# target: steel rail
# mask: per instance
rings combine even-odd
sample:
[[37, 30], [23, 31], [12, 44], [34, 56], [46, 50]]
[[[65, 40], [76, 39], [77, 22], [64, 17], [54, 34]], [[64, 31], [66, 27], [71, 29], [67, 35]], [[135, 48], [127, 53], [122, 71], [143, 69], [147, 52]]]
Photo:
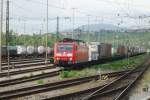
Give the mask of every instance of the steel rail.
[[0, 99], [8, 99], [18, 97], [20, 97], [33, 94], [39, 93], [47, 91], [51, 91], [53, 90], [67, 87], [81, 84], [94, 80], [97, 80], [99, 77], [99, 75], [96, 75], [88, 77], [74, 79], [70, 80], [62, 81], [51, 83], [46, 83], [48, 84], [34, 86], [23, 88], [12, 90], [8, 91], [0, 92], [1, 96], [0, 94]]
[[12, 85], [16, 85], [22, 83], [28, 82], [36, 80], [45, 78], [50, 77], [58, 76], [59, 75], [59, 71], [61, 70], [56, 70], [58, 71], [49, 72], [41, 74], [28, 77], [25, 77], [14, 79], [2, 81], [0, 81], [0, 87], [2, 87]]
[[[97, 94], [100, 94], [105, 91], [109, 89], [109, 88], [111, 89], [114, 88], [112, 87], [116, 85], [117, 86], [119, 84], [122, 84], [120, 83], [119, 82], [122, 82], [120, 81], [124, 80], [129, 78], [130, 80], [129, 76], [133, 74], [134, 71], [138, 72], [137, 76], [138, 76], [140, 71], [140, 73], [144, 71], [145, 71], [145, 69], [149, 66], [143, 66], [147, 61], [148, 60], [145, 61], [140, 65], [136, 68], [127, 73], [119, 78], [115, 80], [101, 88], [100, 88], [97, 90], [93, 92], [89, 95], [84, 97], [84, 98], [81, 99], [84, 100], [94, 100], [92, 99], [97, 98], [95, 97], [99, 95]], [[118, 82], [118, 84], [116, 83]]]
[[[24, 68], [36, 66], [38, 65], [38, 66], [46, 64], [43, 62], [39, 61], [39, 62], [25, 63], [14, 65], [13, 63], [12, 66], [9, 68], [11, 69]], [[3, 66], [2, 68], [3, 72], [4, 70], [8, 70], [8, 66]]]
[[[53, 68], [55, 68], [49, 65], [45, 66], [36, 68], [31, 68], [22, 70], [12, 71], [9, 72], [10, 75], [15, 75], [20, 74], [27, 73], [31, 72], [44, 70]], [[8, 72], [3, 72], [1, 73], [0, 74], [0, 78], [3, 77], [7, 76], [8, 74]]]

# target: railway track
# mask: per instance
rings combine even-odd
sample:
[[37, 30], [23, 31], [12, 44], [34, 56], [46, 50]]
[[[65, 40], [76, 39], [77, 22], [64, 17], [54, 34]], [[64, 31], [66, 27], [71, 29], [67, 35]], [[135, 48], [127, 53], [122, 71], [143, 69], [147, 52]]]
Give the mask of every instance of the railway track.
[[16, 85], [21, 83], [28, 82], [41, 79], [49, 77], [53, 77], [59, 75], [60, 68], [59, 70], [58, 68], [58, 70], [50, 72], [45, 73], [32, 76], [28, 77], [25, 77], [14, 79], [2, 81], [0, 81], [0, 87], [8, 86], [11, 85]]
[[[44, 62], [46, 60], [42, 59], [27, 59], [29, 60], [16, 61], [11, 61], [10, 64], [11, 65], [23, 64], [27, 63], [40, 62]], [[6, 63], [2, 63], [2, 66], [7, 66], [9, 64]]]
[[[0, 94], [0, 99], [8, 99], [18, 97], [20, 97], [33, 94], [39, 93], [43, 92], [50, 91], [57, 89], [59, 89], [71, 86], [79, 85], [84, 83], [89, 82], [93, 80], [98, 80], [100, 77], [100, 75], [95, 75], [87, 77], [86, 77], [75, 79], [68, 80], [56, 82], [54, 83], [49, 83], [42, 85], [35, 86], [23, 88], [14, 90], [7, 91], [3, 92], [0, 92], [1, 96]], [[126, 73], [130, 71], [128, 69], [127, 71], [115, 72], [102, 74], [102, 76], [106, 76], [107, 75], [108, 77], [112, 77], [125, 74]], [[4, 82], [4, 85], [6, 85], [8, 84]], [[14, 84], [13, 82], [15, 81], [12, 81], [12, 84]], [[10, 82], [9, 86], [11, 84]]]
[[92, 81], [93, 80], [98, 79], [99, 76], [97, 75], [95, 76], [94, 76], [82, 78], [70, 80], [57, 82], [53, 83], [49, 83], [42, 85], [35, 86], [24, 88], [13, 90], [2, 92], [0, 92], [1, 96], [0, 94], [0, 99], [8, 99], [12, 98], [19, 97], [23, 96], [28, 95], [39, 93], [46, 91], [49, 91], [57, 89], [64, 88], [70, 86], [82, 84], [86, 82]]
[[[143, 64], [132, 70], [128, 73], [122, 76], [118, 79], [114, 81], [109, 84], [105, 85], [104, 87], [100, 88], [89, 95], [81, 99], [84, 100], [107, 100], [105, 99], [110, 100], [119, 100], [123, 98], [127, 92], [127, 91], [143, 74], [149, 66], [147, 65], [149, 64]], [[135, 71], [136, 71], [136, 73], [132, 73]]]
[[[148, 65], [142, 65], [146, 63], [147, 62], [144, 62], [136, 68], [126, 73], [122, 76], [117, 79], [112, 82], [111, 83], [99, 86], [85, 90], [69, 94], [66, 94], [54, 97], [48, 97], [45, 99], [41, 99], [44, 100], [119, 100], [123, 97], [125, 96], [128, 91], [133, 85], [141, 76], [148, 67]], [[113, 74], [111, 75], [110, 73], [110, 78]], [[123, 99], [126, 100], [128, 99]], [[115, 74], [114, 75], [115, 77]]]
[[[14, 79], [4, 81], [0, 81], [0, 87], [8, 86], [11, 85], [18, 84], [22, 83], [36, 80], [44, 78], [51, 77], [59, 75], [59, 71], [61, 71], [61, 69], [59, 69], [56, 71], [46, 73], [33, 76], [29, 77], [26, 77]], [[115, 77], [117, 75], [121, 75], [130, 71], [128, 70], [124, 71], [123, 71], [108, 73], [102, 74], [101, 77], [103, 77], [107, 76], [107, 78]]]
[[[29, 58], [12, 58], [14, 59], [10, 58], [10, 61], [14, 61], [15, 62], [20, 61], [24, 61], [33, 59], [38, 60], [44, 59], [44, 57], [42, 58], [43, 57], [39, 58], [41, 57], [37, 58], [38, 57], [34, 58], [36, 57], [33, 57]], [[6, 60], [2, 60], [3, 63], [7, 62], [7, 58]]]
[[[26, 73], [38, 71], [49, 69], [56, 67], [51, 65], [45, 65], [47, 66], [44, 65], [36, 68], [35, 67], [33, 68], [29, 68], [15, 71], [11, 71], [10, 70], [9, 75], [14, 75]], [[0, 74], [0, 78], [3, 77], [8, 76], [8, 72], [1, 72]], [[32, 67], [33, 67], [33, 66], [32, 65]]]
[[[9, 69], [11, 69], [24, 68], [28, 67], [37, 66], [44, 65], [46, 63], [43, 61], [36, 61], [38, 62], [25, 63], [13, 65], [10, 66]], [[2, 70], [5, 71], [3, 70], [8, 70], [8, 67], [9, 66], [2, 66]]]

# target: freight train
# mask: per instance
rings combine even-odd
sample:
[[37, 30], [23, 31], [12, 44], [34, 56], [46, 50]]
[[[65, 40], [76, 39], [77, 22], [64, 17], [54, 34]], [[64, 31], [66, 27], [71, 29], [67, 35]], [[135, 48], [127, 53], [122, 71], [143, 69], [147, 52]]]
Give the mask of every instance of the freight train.
[[53, 48], [49, 47], [47, 49], [43, 46], [37, 46], [39, 47], [31, 46], [27, 46], [19, 45], [17, 46], [9, 46], [5, 47], [7, 46], [2, 46], [2, 58], [6, 58], [7, 56], [7, 48], [9, 51], [9, 56], [14, 58], [15, 57], [27, 57], [31, 56], [29, 57], [33, 56], [37, 56], [41, 57], [45, 55], [46, 49], [48, 54], [49, 55], [53, 56]]
[[91, 61], [95, 61], [97, 60], [109, 58], [116, 57], [120, 57], [131, 56], [146, 52], [146, 49], [142, 47], [129, 47], [121, 45], [118, 45], [117, 48], [113, 48], [111, 44], [106, 43], [92, 42], [88, 44], [81, 40], [70, 39], [68, 38], [64, 38], [64, 39], [56, 43], [55, 42], [54, 51], [54, 64], [58, 65], [62, 65], [73, 64], [85, 62]]

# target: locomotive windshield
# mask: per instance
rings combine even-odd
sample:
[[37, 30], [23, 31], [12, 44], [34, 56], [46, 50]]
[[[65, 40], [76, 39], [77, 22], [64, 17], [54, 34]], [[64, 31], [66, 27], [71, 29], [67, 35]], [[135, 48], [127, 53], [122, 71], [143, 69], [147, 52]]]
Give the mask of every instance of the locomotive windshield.
[[58, 52], [67, 52], [71, 53], [73, 48], [72, 45], [68, 44], [59, 44], [58, 47]]

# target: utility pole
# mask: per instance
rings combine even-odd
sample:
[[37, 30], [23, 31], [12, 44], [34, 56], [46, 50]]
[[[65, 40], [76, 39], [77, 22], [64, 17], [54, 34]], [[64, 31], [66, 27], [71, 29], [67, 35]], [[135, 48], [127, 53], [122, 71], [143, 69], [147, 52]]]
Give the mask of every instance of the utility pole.
[[39, 37], [39, 45], [42, 45], [42, 38], [41, 33], [42, 35], [42, 30], [40, 28]]
[[90, 22], [90, 15], [87, 15], [88, 19], [88, 43], [90, 43], [90, 24], [89, 26]]
[[77, 8], [72, 8], [73, 12], [73, 18], [72, 22], [73, 26], [72, 35], [72, 40], [74, 37], [74, 31], [75, 19], [75, 9]]
[[24, 35], [26, 32], [26, 21], [24, 19]]
[[[27, 48], [26, 39], [26, 34], [25, 36], [26, 30], [26, 20], [23, 20], [23, 32], [24, 30], [23, 37], [23, 43], [26, 48]], [[25, 54], [25, 57], [27, 57], [27, 54]]]
[[0, 10], [1, 14], [1, 18], [0, 19], [1, 19], [0, 28], [0, 71], [2, 71], [2, 61], [1, 63], [2, 59], [2, 41], [3, 27], [3, 0], [1, 0], [1, 12]]
[[58, 41], [59, 37], [59, 17], [57, 15], [57, 26], [56, 37], [56, 41]]
[[41, 24], [41, 28], [40, 39], [41, 45], [44, 45], [44, 41], [42, 41], [42, 34], [44, 31], [44, 23], [43, 25], [44, 20]]
[[6, 13], [6, 40], [7, 52], [7, 56], [8, 70], [8, 77], [10, 74], [9, 75], [10, 67], [9, 69], [10, 65], [9, 52], [9, 0], [7, 0], [7, 4]]
[[23, 37], [24, 41], [24, 45], [26, 46], [26, 41], [25, 37], [26, 29], [26, 21], [24, 19], [24, 24], [23, 22], [24, 26], [24, 29], [23, 27], [24, 31], [24, 39]]
[[45, 64], [47, 64], [47, 63], [48, 54], [47, 56], [48, 51], [47, 53], [48, 46], [47, 41], [48, 43], [48, 24], [49, 26], [48, 21], [48, 16], [49, 18], [48, 13], [48, 0], [47, 1], [47, 18], [45, 19], [47, 19], [46, 32], [46, 53], [45, 58], [46, 56], [45, 60]]

